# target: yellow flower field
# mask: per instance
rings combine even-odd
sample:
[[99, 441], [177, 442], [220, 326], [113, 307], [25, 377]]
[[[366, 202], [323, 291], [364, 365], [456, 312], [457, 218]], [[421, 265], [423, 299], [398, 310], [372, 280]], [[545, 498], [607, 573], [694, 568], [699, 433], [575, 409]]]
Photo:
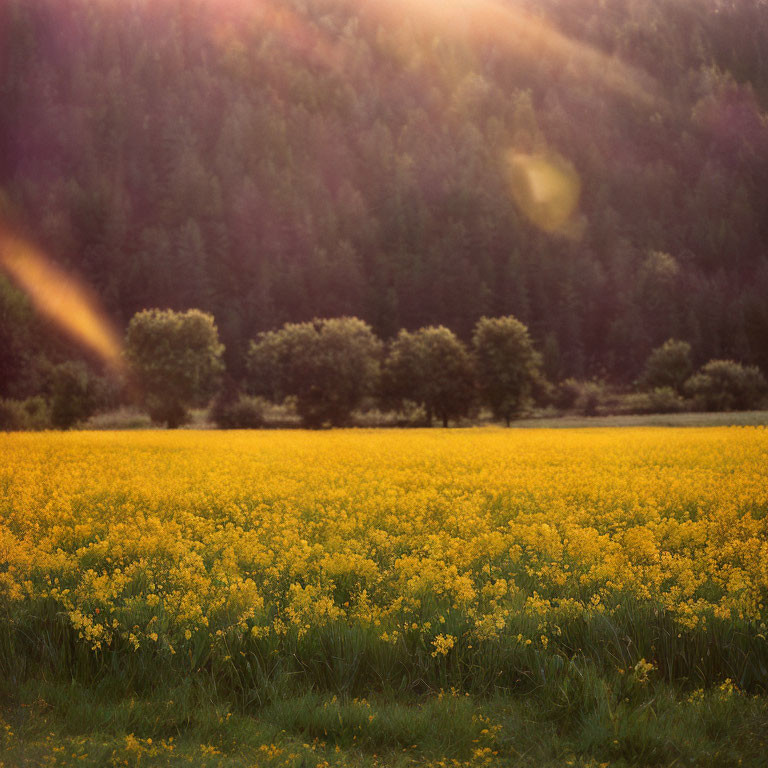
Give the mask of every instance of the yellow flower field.
[[[0, 435], [0, 608], [12, 621], [3, 654], [35, 654], [27, 636], [42, 626], [59, 638], [71, 638], [78, 654], [96, 659], [137, 655], [194, 670], [213, 663], [241, 681], [250, 658], [259, 660], [261, 679], [275, 673], [265, 659], [285, 658], [319, 680], [312, 660], [367, 654], [369, 667], [417, 667], [421, 676], [471, 686], [474, 666], [497, 669], [510, 684], [533, 665], [532, 654], [570, 656], [615, 635], [612, 658], [631, 667], [641, 661], [670, 674], [688, 674], [700, 662], [711, 630], [736, 627], [745, 640], [738, 657], [720, 647], [721, 679], [738, 663], [748, 682], [766, 684], [758, 668], [746, 673], [745, 660], [764, 659], [768, 592], [768, 430], [763, 428], [639, 429], [589, 430], [487, 430], [280, 432], [175, 432], [20, 434]], [[689, 660], [674, 661], [683, 644]]]

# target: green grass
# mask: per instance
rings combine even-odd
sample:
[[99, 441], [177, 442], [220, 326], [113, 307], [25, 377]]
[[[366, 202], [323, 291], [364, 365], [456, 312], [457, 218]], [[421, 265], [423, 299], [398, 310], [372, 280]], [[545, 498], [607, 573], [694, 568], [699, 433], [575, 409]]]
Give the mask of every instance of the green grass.
[[381, 642], [375, 632], [334, 623], [299, 636], [232, 639], [225, 656], [213, 654], [207, 642], [169, 656], [148, 649], [135, 652], [120, 645], [94, 654], [53, 606], [17, 616], [0, 631], [0, 765], [285, 766], [441, 765], [588, 766], [764, 766], [768, 740], [768, 644], [756, 628], [731, 621], [709, 620], [705, 628], [680, 629], [663, 611], [628, 601], [611, 613], [565, 622], [545, 647], [518, 643], [513, 630], [533, 634], [525, 615], [499, 640], [482, 647], [472, 641], [446, 606], [445, 631], [456, 634], [457, 643], [446, 656], [434, 656], [416, 631], [393, 644]]
[[[511, 428], [568, 428], [652, 426], [687, 427], [730, 426], [757, 426], [768, 425], [768, 410], [737, 412], [694, 412], [659, 414], [606, 415], [586, 416], [569, 414], [565, 415], [549, 415], [544, 411], [542, 415], [513, 420]], [[153, 424], [147, 415], [133, 408], [122, 408], [116, 411], [95, 415], [82, 425], [83, 429], [96, 430], [149, 429], [164, 429], [165, 427]], [[355, 413], [354, 422], [358, 427], [373, 428], [401, 427], [408, 420], [403, 415], [373, 411], [368, 413]], [[284, 406], [270, 406], [266, 414], [267, 426], [284, 428], [301, 427], [300, 420]], [[198, 408], [191, 412], [189, 421], [183, 428], [198, 429], [212, 429], [216, 426], [209, 421], [207, 411]], [[462, 426], [473, 426], [492, 423], [488, 414], [484, 418], [476, 420], [462, 420]]]
[[129, 653], [123, 648], [97, 654], [89, 651], [68, 626], [38, 620], [36, 638], [30, 625], [3, 650], [26, 665], [4, 666], [0, 688], [0, 766], [70, 765], [103, 766], [386, 766], [585, 766], [764, 766], [768, 740], [768, 698], [765, 694], [768, 643], [732, 622], [710, 622], [706, 630], [672, 631], [662, 615], [629, 604], [626, 611], [565, 625], [546, 647], [497, 643], [485, 650], [456, 645], [447, 656], [433, 657], [416, 637], [385, 645], [356, 628], [326, 627], [299, 637], [284, 636], [279, 646], [262, 641], [228, 648], [233, 658], [178, 653], [170, 660], [151, 653]]
[[74, 682], [31, 680], [5, 696], [0, 727], [0, 763], [4, 766], [70, 765], [87, 766], [313, 766], [439, 765], [584, 766], [764, 766], [768, 740], [768, 702], [762, 697], [751, 697], [727, 686], [687, 692], [658, 680], [641, 681], [630, 675], [602, 675], [588, 664], [576, 670], [569, 684], [544, 681], [538, 688], [519, 695], [474, 697], [455, 692], [434, 692], [417, 697], [373, 697], [363, 700], [310, 692], [243, 709], [215, 696], [210, 686], [193, 680], [140, 697], [122, 696], [108, 685], [86, 687]]
[[[742, 690], [763, 695], [768, 691], [768, 646], [763, 625], [711, 616], [693, 628], [680, 627], [662, 607], [625, 596], [605, 611], [571, 617], [555, 613], [530, 615], [517, 605], [502, 636], [484, 641], [473, 638], [471, 620], [447, 602], [422, 597], [423, 620], [443, 616], [442, 632], [455, 637], [455, 645], [444, 655], [435, 653], [430, 641], [403, 618], [396, 641], [382, 641], [379, 627], [336, 621], [302, 633], [291, 627], [282, 635], [253, 636], [250, 632], [231, 631], [224, 642], [214, 645], [206, 632], [196, 633], [173, 653], [153, 643], [134, 650], [125, 639], [116, 636], [110, 646], [93, 652], [54, 601], [46, 600], [13, 613], [0, 627], [0, 675], [11, 685], [20, 685], [33, 678], [60, 679], [62, 674], [88, 687], [112, 681], [115, 690], [142, 696], [159, 685], [169, 688], [190, 677], [206, 682], [219, 696], [245, 707], [267, 704], [282, 696], [317, 691], [358, 698], [374, 692], [396, 697], [454, 688], [479, 696], [533, 691], [547, 681], [568, 682], [573, 664], [589, 663], [605, 675], [634, 666], [641, 660], [653, 661], [661, 681], [686, 688], [715, 686], [731, 678]], [[546, 648], [538, 639], [543, 631], [547, 636]]]
[[645, 426], [687, 427], [734, 426], [759, 426], [768, 425], [768, 410], [728, 412], [694, 412], [658, 414], [608, 415], [587, 416], [569, 415], [534, 418], [525, 418], [513, 421], [511, 426], [515, 428], [594, 428]]

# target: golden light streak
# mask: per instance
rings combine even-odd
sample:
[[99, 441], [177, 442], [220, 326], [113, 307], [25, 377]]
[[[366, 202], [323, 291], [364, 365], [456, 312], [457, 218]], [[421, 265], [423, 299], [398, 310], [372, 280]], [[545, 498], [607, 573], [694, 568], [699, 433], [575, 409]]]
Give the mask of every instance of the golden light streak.
[[37, 309], [54, 322], [71, 337], [97, 354], [107, 365], [112, 372], [117, 373], [125, 369], [120, 338], [98, 306], [97, 301], [85, 287], [46, 257], [43, 253], [26, 241], [8, 231], [0, 223], [0, 264], [27, 294]]
[[[405, 18], [432, 34], [436, 33], [467, 44], [476, 51], [492, 46], [523, 66], [536, 67], [542, 62], [556, 66], [555, 76], [594, 83], [655, 111], [664, 110], [666, 105], [655, 81], [647, 74], [589, 45], [563, 34], [544, 19], [517, 6], [513, 0], [370, 0], [365, 6], [396, 27]], [[582, 234], [586, 222], [577, 220], [576, 215], [581, 189], [581, 181], [574, 167], [566, 160], [552, 153], [524, 154], [518, 148], [507, 151], [501, 161], [515, 204], [529, 221], [545, 232], [576, 238]]]
[[569, 77], [583, 77], [600, 82], [607, 87], [648, 105], [656, 103], [659, 99], [654, 82], [648, 75], [586, 44], [571, 38], [559, 31], [542, 18], [517, 7], [514, 3], [497, 0], [369, 0], [366, 6], [395, 23], [405, 18], [417, 23], [426, 24], [430, 29], [475, 43], [486, 42], [501, 46], [506, 53], [514, 57], [531, 60], [548, 60], [563, 67]]

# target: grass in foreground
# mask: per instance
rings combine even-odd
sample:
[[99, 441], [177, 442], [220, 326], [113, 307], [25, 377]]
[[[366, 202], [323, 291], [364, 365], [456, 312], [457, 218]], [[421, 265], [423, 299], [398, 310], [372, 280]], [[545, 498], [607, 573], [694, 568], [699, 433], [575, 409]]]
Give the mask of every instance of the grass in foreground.
[[579, 687], [566, 689], [550, 684], [527, 696], [476, 699], [453, 692], [404, 701], [345, 699], [312, 693], [244, 712], [209, 697], [210, 691], [185, 683], [144, 698], [116, 697], [112, 691], [75, 684], [27, 682], [3, 713], [4, 727], [0, 739], [0, 762], [6, 766], [44, 765], [75, 766], [286, 766], [403, 766], [417, 764], [437, 766], [594, 766], [763, 766], [768, 742], [768, 706], [764, 698], [747, 696], [728, 683], [708, 691], [696, 690], [687, 693], [656, 680], [605, 679], [585, 668]]

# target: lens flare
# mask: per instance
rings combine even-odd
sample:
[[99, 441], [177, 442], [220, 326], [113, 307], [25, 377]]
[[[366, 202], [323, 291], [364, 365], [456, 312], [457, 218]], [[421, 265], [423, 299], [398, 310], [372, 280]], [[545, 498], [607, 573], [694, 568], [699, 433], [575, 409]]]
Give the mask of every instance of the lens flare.
[[544, 231], [552, 233], [569, 234], [573, 233], [573, 218], [580, 198], [581, 183], [577, 172], [570, 163], [555, 155], [537, 154], [525, 154], [509, 150], [504, 159], [512, 196], [520, 211], [536, 226]]
[[48, 259], [36, 248], [24, 240], [8, 231], [0, 223], [0, 264], [30, 298], [37, 309], [53, 321], [72, 338], [96, 353], [113, 373], [124, 371], [124, 361], [120, 339], [91, 294], [84, 286]]

